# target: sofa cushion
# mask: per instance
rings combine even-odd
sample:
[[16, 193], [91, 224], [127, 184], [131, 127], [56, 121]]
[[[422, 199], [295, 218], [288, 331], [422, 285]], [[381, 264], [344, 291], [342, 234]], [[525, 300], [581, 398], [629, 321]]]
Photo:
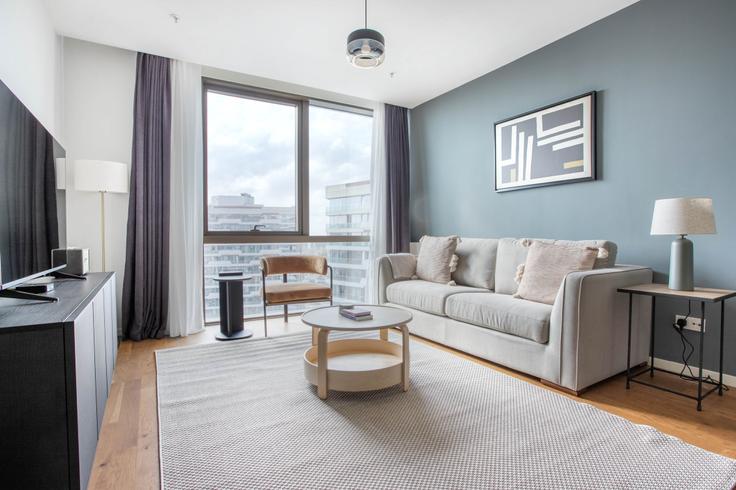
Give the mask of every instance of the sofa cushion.
[[406, 280], [390, 284], [386, 289], [386, 297], [388, 302], [412, 308], [433, 314], [445, 316], [445, 305], [447, 298], [453, 295], [461, 293], [490, 293], [487, 289], [467, 287], [468, 286], [453, 286], [421, 280]]
[[527, 240], [511, 238], [501, 238], [498, 242], [498, 246], [495, 270], [495, 292], [505, 294], [512, 295], [516, 293], [518, 286], [515, 280], [517, 268], [521, 264], [525, 262], [528, 252], [528, 245]]
[[428, 236], [424, 235], [420, 240], [421, 245], [417, 258], [416, 275], [422, 280], [445, 284], [450, 283], [452, 279], [451, 275], [456, 266], [456, 260], [455, 253], [457, 246], [459, 240], [457, 236], [438, 237]]
[[391, 266], [392, 273], [394, 280], [412, 279], [416, 279], [416, 275], [417, 257], [409, 253], [397, 253], [395, 254], [390, 254], [386, 255]]
[[498, 243], [498, 239], [462, 238], [455, 252], [458, 257], [458, 262], [457, 267], [452, 276], [453, 280], [459, 285], [463, 285], [488, 289], [494, 289], [494, 273]]
[[571, 246], [557, 243], [548, 243], [541, 241], [534, 241], [530, 247], [526, 262], [523, 267], [523, 274], [515, 297], [552, 305], [554, 302], [561, 284], [565, 277], [571, 272], [592, 270], [599, 249], [591, 247], [581, 247], [576, 244]]
[[517, 298], [504, 294], [492, 293], [490, 294], [456, 294], [449, 297], [446, 306], [446, 315], [453, 319], [486, 328], [528, 339], [538, 343], [547, 343], [549, 338], [549, 328], [552, 306]]
[[577, 240], [579, 241], [563, 240], [539, 239], [538, 241], [560, 245], [568, 246], [602, 248], [607, 252], [607, 256], [601, 256], [601, 253], [596, 259], [593, 268], [596, 269], [614, 267], [616, 263], [617, 249], [617, 245], [613, 242], [606, 240]]
[[532, 242], [538, 241], [566, 246], [604, 248], [608, 256], [599, 256], [595, 261], [593, 268], [597, 269], [615, 266], [617, 247], [615, 243], [605, 240], [583, 240], [575, 241], [567, 240], [499, 238], [495, 270], [495, 292], [505, 294], [516, 294], [519, 285], [515, 280], [517, 270], [519, 265], [526, 262], [526, 257]]

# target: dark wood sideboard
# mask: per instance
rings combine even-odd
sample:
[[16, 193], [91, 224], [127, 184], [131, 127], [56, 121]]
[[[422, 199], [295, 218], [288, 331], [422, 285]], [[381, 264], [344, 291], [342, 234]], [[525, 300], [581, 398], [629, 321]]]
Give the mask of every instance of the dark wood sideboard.
[[50, 294], [59, 298], [59, 302], [47, 303], [0, 299], [0, 485], [4, 488], [83, 489], [87, 487], [116, 359], [118, 343], [115, 280], [115, 273], [89, 273], [86, 280], [59, 280]]

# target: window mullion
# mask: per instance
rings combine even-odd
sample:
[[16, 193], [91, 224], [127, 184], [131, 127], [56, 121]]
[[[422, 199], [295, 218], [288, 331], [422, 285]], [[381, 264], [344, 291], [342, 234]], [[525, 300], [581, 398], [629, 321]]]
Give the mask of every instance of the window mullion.
[[297, 165], [298, 169], [298, 188], [299, 222], [299, 230], [301, 235], [308, 236], [310, 228], [309, 227], [309, 102], [305, 100], [300, 103], [299, 110], [299, 134], [298, 143], [299, 153]]

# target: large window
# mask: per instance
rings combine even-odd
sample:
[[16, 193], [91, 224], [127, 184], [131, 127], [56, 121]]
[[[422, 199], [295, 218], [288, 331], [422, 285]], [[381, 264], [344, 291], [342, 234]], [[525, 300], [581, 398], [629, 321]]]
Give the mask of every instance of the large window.
[[[370, 175], [372, 115], [369, 110], [337, 105], [290, 95], [270, 93], [206, 79], [204, 96], [206, 196], [205, 248], [205, 321], [214, 323], [219, 317], [219, 301], [217, 285], [212, 279], [222, 271], [242, 271], [247, 274], [258, 274], [259, 257], [269, 254], [310, 254], [326, 256], [333, 269], [335, 302], [340, 303], [357, 303], [365, 301], [370, 223]], [[262, 315], [260, 281], [245, 282], [244, 309], [246, 316]], [[326, 281], [328, 278], [292, 276], [289, 280]], [[310, 305], [294, 305], [289, 311], [298, 311]]]

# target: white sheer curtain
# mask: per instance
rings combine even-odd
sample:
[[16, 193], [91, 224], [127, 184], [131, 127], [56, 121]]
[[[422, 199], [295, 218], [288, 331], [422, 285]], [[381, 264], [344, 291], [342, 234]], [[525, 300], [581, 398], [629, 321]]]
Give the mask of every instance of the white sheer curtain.
[[377, 258], [387, 252], [387, 169], [385, 135], [385, 105], [381, 103], [374, 108], [373, 117], [371, 164], [371, 219], [370, 242], [367, 299], [367, 303], [375, 303], [378, 297], [377, 292]]
[[168, 334], [173, 337], [184, 336], [203, 330], [203, 229], [203, 167], [201, 66], [173, 60], [171, 66], [172, 99], [171, 180], [170, 201], [169, 296]]

